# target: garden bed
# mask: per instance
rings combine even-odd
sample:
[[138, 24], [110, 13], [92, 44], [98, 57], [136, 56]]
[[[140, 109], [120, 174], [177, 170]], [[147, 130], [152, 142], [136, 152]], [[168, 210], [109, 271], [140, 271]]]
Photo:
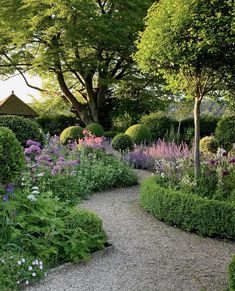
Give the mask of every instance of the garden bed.
[[156, 183], [156, 177], [151, 177], [145, 180], [141, 186], [140, 197], [140, 205], [158, 219], [163, 221], [171, 225], [176, 225], [184, 230], [197, 232], [201, 235], [224, 238], [235, 239], [235, 202], [218, 201], [204, 197], [200, 197], [197, 195], [174, 190], [162, 187]]

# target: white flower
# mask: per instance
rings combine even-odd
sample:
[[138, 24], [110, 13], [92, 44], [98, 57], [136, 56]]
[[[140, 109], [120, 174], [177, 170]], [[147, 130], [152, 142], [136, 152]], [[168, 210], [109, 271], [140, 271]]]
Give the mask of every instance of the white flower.
[[161, 177], [164, 178], [165, 177], [165, 173], [161, 173]]
[[35, 259], [35, 264], [38, 265], [39, 264], [37, 259], [36, 261]]
[[43, 177], [44, 175], [44, 173], [40, 173], [36, 175], [39, 177]]
[[46, 272], [44, 273], [45, 277], [47, 277], [47, 273]]
[[36, 264], [34, 260], [32, 263], [32, 265], [35, 265]]
[[32, 271], [33, 267], [32, 269], [32, 266], [29, 266], [28, 269], [30, 271]]
[[43, 270], [43, 265], [40, 265], [39, 269], [40, 267], [40, 270]]
[[32, 276], [35, 277], [36, 275], [35, 271], [34, 273], [33, 271]]
[[39, 187], [35, 186], [34, 187], [33, 185], [32, 190], [39, 190]]
[[43, 265], [43, 262], [41, 261], [39, 261], [39, 265]]
[[40, 192], [37, 190], [33, 190], [31, 193], [34, 195], [38, 195]]
[[27, 279], [25, 283], [27, 286], [29, 283], [29, 281]]
[[25, 263], [25, 259], [24, 258], [20, 261], [23, 263]]
[[20, 261], [18, 261], [17, 264], [20, 265], [23, 263]]
[[28, 195], [27, 198], [28, 199], [33, 202], [33, 201], [37, 201], [37, 198], [32, 194], [30, 195]]
[[0, 262], [5, 263], [5, 260], [3, 259], [0, 260], [2, 261]]
[[17, 281], [17, 284], [20, 284], [20, 281]]

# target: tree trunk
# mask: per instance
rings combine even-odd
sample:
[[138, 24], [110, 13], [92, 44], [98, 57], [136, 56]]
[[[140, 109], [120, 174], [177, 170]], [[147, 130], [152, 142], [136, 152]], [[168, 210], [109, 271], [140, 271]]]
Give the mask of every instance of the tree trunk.
[[197, 97], [195, 98], [194, 113], [194, 125], [195, 129], [194, 142], [194, 173], [195, 181], [197, 182], [200, 177], [200, 150], [199, 146], [200, 140], [200, 109], [201, 99]]

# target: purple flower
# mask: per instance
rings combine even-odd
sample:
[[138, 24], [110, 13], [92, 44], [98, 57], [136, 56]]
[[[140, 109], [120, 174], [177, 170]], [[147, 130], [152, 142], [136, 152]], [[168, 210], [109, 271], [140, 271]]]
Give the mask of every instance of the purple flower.
[[39, 146], [35, 145], [31, 145], [29, 148], [25, 148], [24, 152], [26, 153], [24, 154], [40, 154], [41, 152], [41, 148]]
[[217, 161], [215, 160], [210, 160], [209, 163], [211, 165], [216, 165], [217, 163]]
[[9, 197], [6, 193], [3, 197], [3, 201], [5, 202], [9, 201]]
[[32, 140], [27, 140], [26, 145], [26, 146], [30, 146], [29, 147], [33, 145], [38, 146], [36, 147], [41, 147], [41, 146], [40, 142], [39, 142]]
[[12, 193], [14, 190], [14, 186], [11, 184], [7, 184], [9, 185], [6, 185], [5, 189], [7, 193]]
[[231, 164], [235, 163], [235, 158], [233, 158], [228, 162]]
[[229, 174], [230, 173], [226, 170], [223, 170], [222, 172], [222, 176], [228, 176]]

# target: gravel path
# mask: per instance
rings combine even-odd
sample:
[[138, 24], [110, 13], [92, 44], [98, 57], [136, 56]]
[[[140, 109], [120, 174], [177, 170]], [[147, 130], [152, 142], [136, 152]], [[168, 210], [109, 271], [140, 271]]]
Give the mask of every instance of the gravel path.
[[[124, 189], [118, 189], [93, 195], [89, 200], [85, 201], [83, 206], [95, 212], [101, 216], [104, 222], [104, 226], [115, 248], [110, 253], [94, 259], [87, 263], [75, 265], [67, 264], [57, 269], [44, 280], [37, 285], [26, 290], [44, 291], [48, 290], [59, 291], [152, 291], [156, 290], [165, 291], [218, 290], [225, 290], [227, 280], [227, 265], [235, 249], [235, 243], [202, 237], [198, 235], [185, 232], [158, 221], [139, 207], [137, 201], [139, 186], [134, 186]], [[141, 179], [147, 174], [139, 171]]]

